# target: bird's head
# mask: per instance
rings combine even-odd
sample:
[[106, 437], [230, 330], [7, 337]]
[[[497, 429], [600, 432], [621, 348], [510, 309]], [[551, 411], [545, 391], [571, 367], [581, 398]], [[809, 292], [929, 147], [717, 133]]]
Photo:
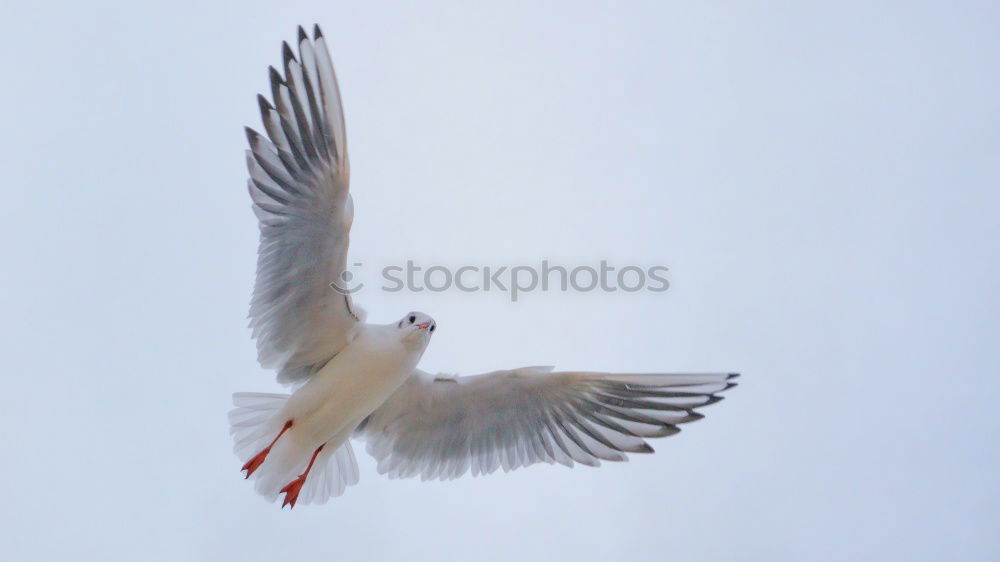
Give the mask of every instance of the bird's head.
[[429, 315], [419, 312], [414, 311], [406, 314], [397, 324], [397, 328], [401, 330], [404, 341], [418, 343], [425, 346], [429, 341], [432, 334], [436, 328], [436, 322]]

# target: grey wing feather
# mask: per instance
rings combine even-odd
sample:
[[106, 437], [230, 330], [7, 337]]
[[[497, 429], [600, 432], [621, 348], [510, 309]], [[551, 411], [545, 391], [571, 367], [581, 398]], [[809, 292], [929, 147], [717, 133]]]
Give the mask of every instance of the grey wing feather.
[[250, 147], [247, 157], [250, 178], [248, 185], [260, 232], [256, 280], [250, 310], [250, 325], [257, 344], [259, 361], [264, 367], [277, 369], [280, 383], [300, 382], [344, 347], [357, 321], [350, 297], [334, 290], [330, 284], [341, 280], [345, 270], [353, 208], [349, 192], [349, 166], [345, 128], [339, 88], [322, 33], [317, 28], [312, 39], [299, 27], [298, 58], [287, 43], [283, 45], [283, 75], [272, 67], [269, 71], [272, 98], [258, 97], [265, 135], [248, 128], [247, 135]]
[[719, 394], [735, 385], [736, 374], [663, 374], [631, 375], [573, 372], [552, 372], [548, 367], [528, 367], [454, 379], [417, 370], [395, 393], [358, 428], [356, 434], [366, 440], [369, 453], [378, 461], [378, 471], [392, 478], [453, 479], [471, 471], [473, 475], [486, 474], [502, 468], [507, 471], [541, 462], [598, 466], [601, 460], [627, 461], [627, 453], [654, 452], [644, 439], [678, 434], [680, 425], [703, 418], [696, 410], [723, 400]]

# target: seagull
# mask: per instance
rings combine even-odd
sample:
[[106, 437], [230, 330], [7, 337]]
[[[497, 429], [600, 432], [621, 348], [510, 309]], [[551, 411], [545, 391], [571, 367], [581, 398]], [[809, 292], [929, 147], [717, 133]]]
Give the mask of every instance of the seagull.
[[262, 367], [277, 371], [277, 381], [294, 389], [291, 394], [236, 392], [228, 419], [244, 477], [253, 478], [255, 491], [274, 502], [284, 493], [281, 507], [323, 503], [360, 481], [351, 439], [364, 440], [381, 473], [391, 478], [454, 479], [471, 472], [474, 476], [515, 469], [539, 463], [596, 466], [602, 461], [626, 461], [628, 453], [653, 453], [645, 439], [675, 435], [681, 425], [705, 417], [695, 410], [722, 400], [720, 393], [734, 386], [737, 373], [675, 374], [617, 374], [590, 372], [554, 372], [552, 367], [525, 367], [470, 376], [432, 374], [416, 368], [437, 327], [434, 318], [414, 310], [387, 324], [369, 323], [349, 292], [335, 289], [344, 278], [354, 205], [349, 190], [350, 169], [344, 116], [338, 83], [323, 34], [317, 25], [311, 37], [299, 26], [296, 54], [286, 41], [282, 47], [283, 72], [269, 67], [271, 99], [258, 95], [264, 135], [247, 127], [248, 188], [259, 227], [257, 274], [248, 317]]

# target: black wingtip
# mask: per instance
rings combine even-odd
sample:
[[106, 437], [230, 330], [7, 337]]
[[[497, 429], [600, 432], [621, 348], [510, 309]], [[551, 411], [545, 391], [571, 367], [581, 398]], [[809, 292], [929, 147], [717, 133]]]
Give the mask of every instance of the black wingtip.
[[655, 436], [658, 437], [667, 437], [675, 435], [681, 432], [681, 429], [677, 425], [671, 424], [664, 424]]
[[297, 29], [297, 39], [300, 44], [303, 41], [308, 40], [308, 36], [305, 31], [303, 27], [304, 26], [299, 25]]
[[314, 40], [324, 39], [324, 36], [319, 25], [318, 24], [314, 24]]
[[262, 113], [267, 113], [274, 109], [272, 105], [266, 97], [259, 93], [257, 97], [258, 104]]
[[296, 61], [295, 55], [287, 41], [282, 41], [282, 51], [283, 61], [286, 66], [291, 61]]
[[738, 373], [731, 373], [727, 375], [727, 380], [731, 380], [740, 377], [740, 374]]
[[711, 395], [705, 403], [699, 407], [708, 406], [717, 403], [725, 399], [725, 397], [716, 395]]
[[251, 147], [255, 147], [260, 137], [259, 133], [250, 127], [244, 127], [245, 133], [248, 141]]
[[739, 383], [731, 382], [727, 383], [725, 387], [721, 390], [718, 392], [723, 392], [732, 388], [739, 385], [737, 384]]
[[269, 66], [269, 76], [272, 84], [284, 85], [284, 81], [281, 75], [273, 66]]
[[653, 453], [656, 451], [647, 443], [643, 442], [637, 449], [635, 452], [640, 453]]

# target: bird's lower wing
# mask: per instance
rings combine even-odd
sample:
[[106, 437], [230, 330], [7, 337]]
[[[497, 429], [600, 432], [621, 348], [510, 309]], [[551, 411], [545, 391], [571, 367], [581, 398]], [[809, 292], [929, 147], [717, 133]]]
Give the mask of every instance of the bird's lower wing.
[[366, 439], [368, 452], [377, 460], [379, 472], [393, 478], [452, 479], [471, 471], [475, 475], [491, 473], [501, 467], [507, 471], [541, 462], [598, 466], [601, 460], [626, 461], [626, 453], [652, 453], [644, 438], [669, 436], [680, 432], [679, 425], [704, 417], [695, 410], [722, 400], [718, 393], [734, 386], [736, 374], [615, 374], [572, 372], [553, 372], [547, 367], [529, 367], [465, 377], [450, 377], [418, 371], [357, 429], [357, 435]]

